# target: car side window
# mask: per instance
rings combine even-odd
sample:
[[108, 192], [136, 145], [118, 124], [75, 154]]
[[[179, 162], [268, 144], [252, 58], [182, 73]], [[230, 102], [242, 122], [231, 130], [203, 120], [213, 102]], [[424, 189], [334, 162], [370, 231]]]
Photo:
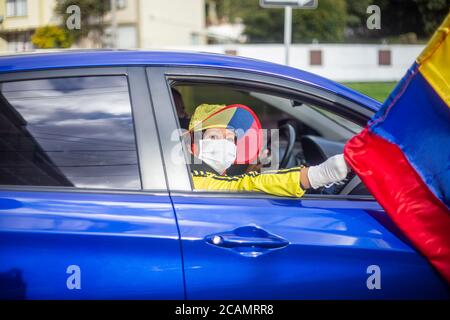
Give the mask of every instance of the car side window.
[[[289, 169], [304, 166], [316, 165], [324, 161], [329, 157], [343, 152], [345, 142], [362, 129], [359, 125], [344, 117], [336, 114], [321, 106], [315, 105], [300, 98], [285, 96], [270, 92], [266, 92], [248, 87], [239, 87], [223, 84], [191, 83], [178, 81], [172, 87], [171, 91], [181, 129], [187, 129], [191, 118], [198, 106], [202, 104], [221, 105], [231, 105], [238, 104], [247, 106], [255, 113], [261, 124], [263, 131], [263, 146], [258, 161], [248, 164], [241, 164], [235, 163], [225, 171], [227, 176], [234, 176], [252, 172], [263, 172], [267, 170]], [[339, 189], [334, 186], [327, 189], [323, 187], [319, 190], [309, 189], [307, 193], [332, 194], [338, 194]], [[192, 139], [192, 133], [190, 142], [185, 144], [186, 153], [193, 153]]]
[[6, 82], [0, 84], [0, 185], [57, 186], [83, 188], [124, 189], [140, 189], [141, 185], [128, 83], [126, 76], [88, 76], [84, 77], [55, 78]]

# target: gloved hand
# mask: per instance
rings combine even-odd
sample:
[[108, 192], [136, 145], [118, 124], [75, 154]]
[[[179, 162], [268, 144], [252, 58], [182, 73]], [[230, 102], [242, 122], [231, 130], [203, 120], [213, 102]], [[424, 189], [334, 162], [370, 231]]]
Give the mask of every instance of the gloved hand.
[[312, 166], [308, 168], [308, 177], [310, 185], [312, 188], [316, 189], [323, 186], [329, 185], [342, 180], [348, 175], [349, 169], [344, 159], [343, 154], [339, 154], [329, 158], [324, 162], [316, 166]]

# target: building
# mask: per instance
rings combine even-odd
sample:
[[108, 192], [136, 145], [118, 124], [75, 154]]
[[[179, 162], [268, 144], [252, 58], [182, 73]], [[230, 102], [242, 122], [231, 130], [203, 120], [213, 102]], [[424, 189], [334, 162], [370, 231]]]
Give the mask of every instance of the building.
[[0, 0], [0, 51], [16, 52], [32, 50], [31, 36], [37, 27], [49, 24], [56, 24], [52, 8], [55, 4], [55, 0]]
[[[117, 5], [117, 48], [152, 48], [175, 45], [187, 45], [204, 44], [206, 40], [205, 25], [204, 0], [172, 0], [168, 1], [156, 0], [115, 0]], [[17, 52], [32, 50], [31, 37], [36, 28], [48, 25], [56, 25], [60, 23], [59, 17], [55, 15], [54, 10], [57, 0], [0, 0], [0, 51]], [[98, 47], [98, 45], [88, 39], [78, 43], [78, 47], [89, 48]], [[103, 19], [108, 25], [112, 21], [110, 13]], [[108, 46], [108, 36], [103, 42]]]

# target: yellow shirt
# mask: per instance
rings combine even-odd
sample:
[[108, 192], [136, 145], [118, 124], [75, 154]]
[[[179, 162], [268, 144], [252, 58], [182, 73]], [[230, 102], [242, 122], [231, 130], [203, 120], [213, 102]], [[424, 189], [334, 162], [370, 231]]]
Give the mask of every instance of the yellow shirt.
[[214, 191], [234, 191], [263, 192], [269, 194], [278, 196], [301, 197], [305, 192], [300, 185], [300, 171], [303, 167], [298, 167], [287, 169], [267, 171], [262, 173], [256, 172], [252, 172], [235, 176], [224, 176], [201, 170], [192, 170], [192, 176], [195, 190]]

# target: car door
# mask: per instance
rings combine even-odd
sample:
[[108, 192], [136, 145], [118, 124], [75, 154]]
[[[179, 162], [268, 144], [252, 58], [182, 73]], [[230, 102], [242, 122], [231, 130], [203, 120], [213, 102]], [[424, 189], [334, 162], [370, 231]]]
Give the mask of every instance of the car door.
[[0, 74], [0, 297], [6, 299], [184, 299], [182, 262], [175, 216], [167, 190], [144, 69], [124, 68], [78, 69]]
[[[192, 190], [188, 169], [185, 163], [174, 156], [182, 148], [176, 133], [177, 123], [169, 90], [169, 82], [187, 79], [192, 82], [235, 84], [259, 84], [266, 88], [295, 89], [311, 99], [319, 97], [335, 102], [337, 98], [293, 82], [284, 83], [280, 79], [246, 73], [188, 68], [152, 68], [148, 71], [154, 101], [158, 99], [158, 108], [154, 108], [157, 120], [166, 124], [163, 128], [159, 128], [171, 197], [177, 217], [181, 237], [185, 274], [187, 299], [363, 299], [386, 298], [435, 298], [448, 296], [446, 286], [424, 258], [402, 239], [399, 232], [390, 223], [382, 209], [371, 197], [355, 196], [307, 195], [300, 199], [284, 198], [258, 194], [228, 193], [211, 193]], [[352, 105], [353, 111], [357, 111], [358, 106]]]

